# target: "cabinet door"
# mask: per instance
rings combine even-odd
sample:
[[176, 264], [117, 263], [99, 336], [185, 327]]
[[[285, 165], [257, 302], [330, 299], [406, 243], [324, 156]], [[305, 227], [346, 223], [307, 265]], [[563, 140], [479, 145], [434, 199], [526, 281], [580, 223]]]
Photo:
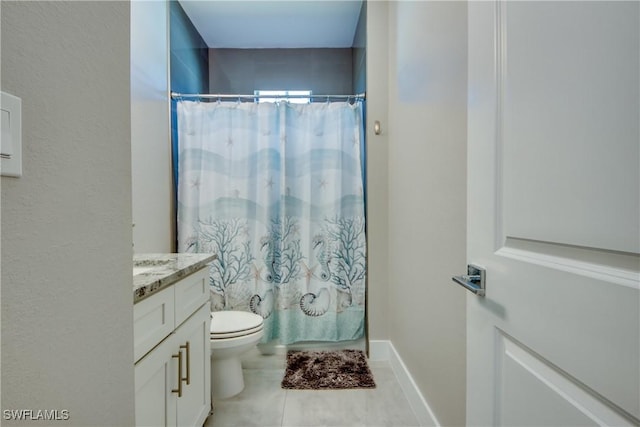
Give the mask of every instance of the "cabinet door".
[[205, 304], [177, 329], [175, 333], [176, 343], [183, 355], [182, 390], [182, 397], [177, 399], [177, 422], [179, 426], [202, 426], [211, 409], [210, 385], [210, 312], [209, 304]]
[[176, 402], [177, 394], [171, 392], [178, 387], [178, 364], [172, 356], [178, 353], [176, 342], [173, 335], [165, 340], [138, 362], [135, 366], [135, 418], [136, 426], [176, 426]]

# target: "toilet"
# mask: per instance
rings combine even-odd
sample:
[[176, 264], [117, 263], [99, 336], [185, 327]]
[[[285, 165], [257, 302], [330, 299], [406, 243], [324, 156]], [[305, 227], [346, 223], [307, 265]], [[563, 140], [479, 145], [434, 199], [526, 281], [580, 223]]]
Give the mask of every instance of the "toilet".
[[212, 399], [222, 399], [234, 396], [244, 390], [244, 381], [240, 357], [243, 353], [257, 345], [263, 335], [263, 318], [259, 315], [253, 313], [241, 311], [218, 311], [211, 313], [210, 339], [211, 351], [211, 389]]

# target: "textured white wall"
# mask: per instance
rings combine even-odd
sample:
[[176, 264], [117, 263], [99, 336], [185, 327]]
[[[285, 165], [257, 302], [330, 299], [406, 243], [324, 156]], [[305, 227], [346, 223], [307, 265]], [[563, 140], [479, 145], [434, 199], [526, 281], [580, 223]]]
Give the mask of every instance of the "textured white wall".
[[[129, 88], [129, 2], [23, 2], [1, 1], [1, 89], [22, 98], [23, 150], [23, 178], [1, 178], [1, 241], [2, 409], [68, 410], [70, 418], [65, 425], [132, 425], [134, 421], [134, 400], [131, 255], [131, 166]], [[51, 422], [35, 421], [27, 424], [47, 425]], [[4, 420], [4, 425], [15, 424]]]
[[451, 276], [466, 271], [466, 109], [467, 6], [465, 2], [419, 2], [402, 1], [389, 3], [389, 244], [389, 304], [387, 312], [390, 338], [442, 425], [465, 425], [465, 380], [466, 353], [465, 340], [465, 291], [451, 282]]
[[172, 252], [173, 245], [172, 238], [174, 226], [173, 214], [170, 129], [168, 62], [168, 1], [132, 1], [131, 6], [131, 127], [133, 222], [135, 226], [133, 230], [134, 249], [136, 253], [161, 252]]

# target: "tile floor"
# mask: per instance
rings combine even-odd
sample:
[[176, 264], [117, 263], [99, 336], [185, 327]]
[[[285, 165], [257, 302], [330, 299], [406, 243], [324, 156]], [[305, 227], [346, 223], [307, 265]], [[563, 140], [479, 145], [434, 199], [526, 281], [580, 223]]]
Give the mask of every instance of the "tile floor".
[[206, 421], [205, 427], [245, 427], [258, 426], [262, 427], [281, 426], [301, 427], [312, 426], [388, 426], [399, 427], [418, 426], [419, 424], [388, 362], [380, 361], [368, 361], [377, 385], [376, 389], [365, 389], [320, 391], [302, 390], [285, 390], [280, 387], [285, 368], [285, 356], [281, 354], [263, 356], [256, 350], [243, 358], [243, 366], [245, 377], [245, 389], [237, 396], [227, 399], [215, 401], [213, 413]]

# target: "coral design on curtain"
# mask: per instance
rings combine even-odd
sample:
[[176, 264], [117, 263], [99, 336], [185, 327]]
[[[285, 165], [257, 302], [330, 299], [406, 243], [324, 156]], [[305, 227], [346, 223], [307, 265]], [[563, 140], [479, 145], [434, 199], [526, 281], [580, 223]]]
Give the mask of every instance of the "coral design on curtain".
[[180, 101], [178, 105], [179, 164], [178, 207], [178, 243], [180, 252], [210, 252], [218, 255], [210, 270], [211, 310], [242, 310], [255, 312], [265, 319], [265, 342], [277, 338], [284, 344], [305, 341], [336, 341], [357, 339], [364, 335], [366, 251], [362, 161], [363, 130], [361, 104], [337, 103], [292, 104], [288, 103], [215, 103]]

